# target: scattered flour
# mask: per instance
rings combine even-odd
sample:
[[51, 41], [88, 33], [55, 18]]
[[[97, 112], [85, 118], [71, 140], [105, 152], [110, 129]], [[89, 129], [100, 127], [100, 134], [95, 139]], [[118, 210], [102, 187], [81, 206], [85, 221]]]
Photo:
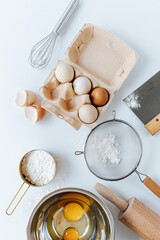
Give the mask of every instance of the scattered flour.
[[56, 162], [57, 171], [56, 172], [56, 176], [54, 177], [54, 181], [52, 181], [47, 185], [39, 188], [33, 189], [34, 193], [33, 192], [32, 197], [27, 203], [27, 204], [33, 207], [43, 198], [47, 195], [55, 191], [56, 190], [61, 189], [65, 187], [64, 180], [68, 173], [65, 171], [64, 173], [64, 167], [63, 169], [60, 163], [62, 163], [61, 162], [58, 157], [54, 155], [54, 158]]
[[118, 143], [115, 135], [110, 135], [107, 137], [103, 138], [103, 139], [97, 136], [94, 136], [91, 141], [91, 145], [90, 146], [91, 150], [94, 149], [94, 153], [95, 153], [94, 159], [96, 160], [96, 164], [101, 164], [99, 163], [105, 164], [109, 163], [109, 162], [113, 164], [118, 164], [121, 160], [120, 156], [119, 143]]
[[39, 201], [47, 195], [59, 189], [64, 188], [64, 183], [63, 179], [59, 176], [58, 175], [56, 180], [55, 178], [54, 185], [55, 186], [52, 186], [48, 187], [48, 185], [43, 188], [44, 189], [40, 188], [35, 189], [37, 190], [36, 193], [35, 197], [34, 198], [33, 196], [31, 200], [26, 203], [31, 206], [35, 206]]
[[127, 106], [133, 109], [139, 109], [141, 106], [140, 102], [140, 98], [137, 94], [133, 93], [131, 94], [125, 99], [125, 104], [126, 102]]
[[64, 187], [63, 179], [59, 176], [58, 177], [58, 178], [55, 182], [55, 186], [50, 187], [43, 190], [43, 193], [42, 191], [37, 194], [37, 196], [35, 200], [37, 204], [42, 198], [43, 198], [47, 195], [55, 191]]
[[52, 180], [55, 175], [56, 169], [56, 164], [54, 160], [50, 154], [42, 150], [37, 150], [27, 153], [23, 159], [22, 164], [22, 172], [25, 177], [27, 181], [38, 186], [42, 186], [47, 184]]
[[86, 140], [86, 136], [84, 137], [74, 138], [73, 143], [75, 152], [76, 151], [83, 151], [84, 149], [85, 144]]

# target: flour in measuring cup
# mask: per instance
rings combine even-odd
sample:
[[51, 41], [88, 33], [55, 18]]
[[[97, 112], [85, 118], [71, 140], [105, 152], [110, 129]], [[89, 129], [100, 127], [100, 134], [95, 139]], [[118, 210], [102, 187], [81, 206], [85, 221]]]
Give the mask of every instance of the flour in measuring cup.
[[25, 177], [27, 181], [33, 184], [38, 186], [42, 186], [47, 184], [52, 180], [55, 175], [56, 169], [56, 165], [54, 160], [50, 154], [42, 150], [36, 150], [34, 151], [29, 153], [24, 156], [22, 163], [22, 172]]
[[93, 137], [91, 142], [91, 146], [90, 146], [93, 151], [95, 155], [94, 158], [96, 160], [96, 164], [101, 164], [99, 163], [105, 164], [109, 163], [109, 162], [113, 164], [118, 164], [121, 160], [119, 146], [119, 144], [117, 140], [115, 135], [110, 135], [104, 138], [101, 138], [97, 136], [95, 136]]

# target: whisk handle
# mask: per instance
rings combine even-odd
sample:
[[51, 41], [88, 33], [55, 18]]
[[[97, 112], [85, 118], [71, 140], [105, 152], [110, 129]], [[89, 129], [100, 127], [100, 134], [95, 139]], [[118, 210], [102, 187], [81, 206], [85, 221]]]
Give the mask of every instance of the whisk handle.
[[71, 2], [69, 4], [61, 17], [53, 30], [53, 32], [54, 32], [58, 35], [59, 35], [62, 29], [65, 25], [66, 23], [69, 19], [72, 14], [76, 8], [79, 2], [79, 0], [71, 0]]

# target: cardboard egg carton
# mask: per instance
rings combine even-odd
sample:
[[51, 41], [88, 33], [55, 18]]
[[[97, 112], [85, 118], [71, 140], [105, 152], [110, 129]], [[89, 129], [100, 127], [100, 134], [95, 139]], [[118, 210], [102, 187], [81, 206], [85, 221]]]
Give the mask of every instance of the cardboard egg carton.
[[119, 38], [111, 33], [97, 26], [86, 23], [76, 36], [68, 48], [65, 54], [66, 57], [64, 61], [70, 64], [73, 68], [75, 72], [74, 79], [80, 76], [84, 76], [90, 79], [92, 86], [92, 90], [97, 87], [101, 87], [106, 89], [109, 92], [110, 96], [108, 103], [102, 107], [97, 107], [99, 115], [98, 119], [92, 124], [85, 124], [79, 119], [78, 112], [80, 107], [84, 104], [91, 103], [90, 95], [88, 94], [78, 96], [73, 89], [73, 82], [61, 84], [55, 77], [55, 69], [51, 72], [44, 85], [40, 90], [41, 96], [46, 100], [41, 104], [44, 108], [67, 122], [77, 130], [84, 124], [89, 127], [94, 127], [96, 123], [112, 101], [115, 91], [119, 89], [137, 61], [137, 53]]

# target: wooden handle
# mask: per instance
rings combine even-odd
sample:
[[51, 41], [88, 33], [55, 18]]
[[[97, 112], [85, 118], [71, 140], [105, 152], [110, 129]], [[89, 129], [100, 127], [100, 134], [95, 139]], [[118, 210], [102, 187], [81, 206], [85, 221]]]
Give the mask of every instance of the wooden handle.
[[145, 125], [145, 127], [149, 132], [149, 134], [150, 132], [152, 136], [156, 134], [160, 129], [160, 114], [159, 114], [154, 118], [153, 118], [150, 122]]
[[96, 191], [102, 196], [106, 199], [111, 202], [118, 208], [122, 211], [125, 211], [127, 209], [128, 205], [128, 203], [124, 200], [119, 197], [109, 189], [103, 185], [99, 183], [98, 182], [95, 186]]
[[149, 177], [148, 176], [143, 180], [143, 184], [148, 188], [156, 195], [160, 198], [160, 186]]
[[119, 220], [128, 227], [135, 232], [144, 239], [147, 240], [160, 240], [160, 216], [154, 212], [148, 207], [136, 198], [133, 198], [129, 200], [129, 205], [125, 212], [120, 212], [119, 216]]

